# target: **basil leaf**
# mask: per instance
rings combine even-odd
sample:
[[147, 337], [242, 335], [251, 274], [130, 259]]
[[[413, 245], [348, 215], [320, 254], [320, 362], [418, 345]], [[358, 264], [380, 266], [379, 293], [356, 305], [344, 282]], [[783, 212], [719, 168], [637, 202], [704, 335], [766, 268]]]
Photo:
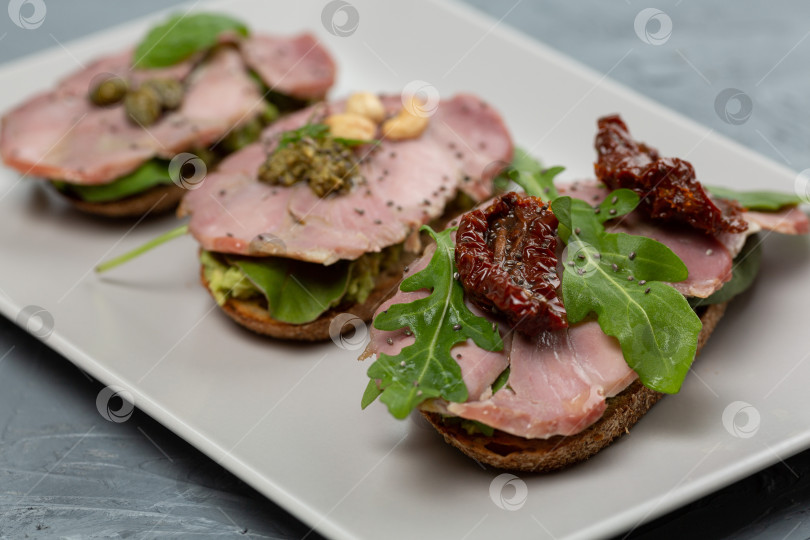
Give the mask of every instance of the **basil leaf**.
[[248, 35], [248, 29], [242, 22], [225, 15], [210, 13], [199, 13], [191, 15], [181, 14], [172, 16], [165, 22], [153, 28], [137, 46], [134, 55], [134, 67], [144, 69], [172, 66], [188, 58], [197, 52], [207, 50], [215, 45], [220, 35], [229, 31], [244, 36]]
[[628, 190], [617, 190], [600, 205], [598, 214], [587, 202], [562, 196], [552, 203], [552, 208], [560, 223], [560, 236], [567, 245], [562, 282], [562, 294], [569, 321], [574, 325], [595, 313], [603, 332], [618, 339], [625, 359], [644, 385], [659, 392], [673, 393], [678, 391], [696, 353], [697, 340], [702, 324], [681, 293], [664, 283], [685, 280], [689, 273], [683, 262], [666, 246], [649, 238], [605, 231], [603, 221], [625, 215], [638, 204], [638, 195]]
[[280, 257], [256, 259], [241, 258], [228, 261], [238, 267], [256, 287], [262, 291], [268, 301], [268, 312], [273, 319], [292, 324], [301, 324], [313, 321], [326, 311], [338, 303], [346, 291], [350, 276], [349, 265], [345, 263], [338, 263], [329, 267]]
[[[403, 349], [394, 357], [382, 353], [366, 372], [374, 385], [379, 380], [380, 398], [395, 418], [403, 419], [422, 402], [431, 398], [441, 397], [449, 401], [462, 402], [469, 396], [462, 378], [460, 367], [452, 357], [450, 348], [471, 338], [479, 347], [489, 351], [501, 350], [504, 346], [497, 328], [484, 318], [475, 315], [465, 306], [463, 287], [453, 276], [455, 271], [454, 248], [451, 235], [455, 228], [437, 233], [426, 225], [421, 229], [429, 233], [436, 242], [436, 250], [426, 268], [404, 280], [399, 287], [404, 292], [431, 289], [430, 296], [405, 304], [394, 304], [375, 318], [374, 325], [377, 329], [394, 331], [408, 326], [416, 341]], [[363, 405], [368, 405], [376, 396], [370, 384], [364, 395]]]
[[803, 202], [801, 198], [795, 194], [766, 191], [749, 191], [743, 192], [723, 187], [711, 186], [705, 186], [713, 196], [726, 199], [735, 200], [744, 208], [749, 210], [764, 211], [777, 211], [785, 207], [797, 205]]
[[82, 185], [67, 183], [63, 184], [65, 189], [87, 202], [96, 203], [113, 201], [141, 193], [155, 186], [173, 184], [168, 172], [168, 163], [160, 160], [150, 160], [131, 173], [107, 184], [99, 185]]
[[761, 238], [756, 234], [748, 237], [745, 244], [733, 263], [733, 272], [731, 280], [723, 285], [722, 288], [707, 298], [690, 298], [689, 303], [694, 308], [705, 305], [724, 303], [748, 289], [753, 283], [759, 271], [762, 255]]

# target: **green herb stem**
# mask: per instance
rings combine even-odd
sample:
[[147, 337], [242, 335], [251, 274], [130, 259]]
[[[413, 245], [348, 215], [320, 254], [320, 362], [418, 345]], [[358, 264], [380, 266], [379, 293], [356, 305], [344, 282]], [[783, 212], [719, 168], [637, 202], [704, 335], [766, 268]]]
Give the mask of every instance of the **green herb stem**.
[[144, 253], [153, 249], [171, 240], [184, 235], [188, 233], [188, 225], [182, 225], [157, 237], [134, 249], [124, 254], [97, 265], [95, 269], [97, 273], [105, 272], [129, 261]]

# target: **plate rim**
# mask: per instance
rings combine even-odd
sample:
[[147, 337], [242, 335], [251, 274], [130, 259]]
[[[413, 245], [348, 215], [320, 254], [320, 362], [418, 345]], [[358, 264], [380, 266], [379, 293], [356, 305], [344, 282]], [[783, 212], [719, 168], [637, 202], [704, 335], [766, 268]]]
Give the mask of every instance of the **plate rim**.
[[[201, 431], [191, 427], [178, 417], [79, 348], [56, 329], [43, 343], [104, 384], [122, 386], [133, 394], [137, 407], [258, 491], [282, 508], [324, 536], [339, 539], [354, 539], [359, 538], [292, 494], [212, 440]], [[644, 514], [636, 527], [778, 462], [781, 456], [792, 455], [810, 447], [810, 431], [782, 439], [770, 454], [759, 454], [754, 458], [736, 462], [722, 471], [708, 475], [699, 482], [665, 493], [603, 521], [586, 525], [563, 538], [588, 538], [623, 532], [634, 524], [634, 517]], [[503, 23], [492, 28], [491, 33], [573, 72], [587, 82], [602, 84], [618, 94], [631, 97], [645, 108], [654, 109], [669, 121], [696, 134], [704, 133], [708, 127], [652, 99], [540, 41], [516, 27]], [[211, 5], [222, 6], [222, 0], [208, 0], [198, 3], [187, 2], [161, 9], [119, 24], [66, 41], [65, 45], [84, 46], [113, 35], [118, 31], [159, 19], [167, 14], [193, 4], [199, 11]], [[747, 160], [752, 160], [786, 178], [796, 177], [796, 171], [711, 128], [708, 136]], [[496, 22], [495, 18], [473, 6], [457, 0], [425, 0], [438, 9], [444, 9], [480, 28], [484, 28]], [[0, 72], [12, 72], [50, 61], [61, 49], [56, 45], [0, 63]], [[0, 312], [11, 322], [25, 329], [15, 317], [21, 307], [0, 294]]]

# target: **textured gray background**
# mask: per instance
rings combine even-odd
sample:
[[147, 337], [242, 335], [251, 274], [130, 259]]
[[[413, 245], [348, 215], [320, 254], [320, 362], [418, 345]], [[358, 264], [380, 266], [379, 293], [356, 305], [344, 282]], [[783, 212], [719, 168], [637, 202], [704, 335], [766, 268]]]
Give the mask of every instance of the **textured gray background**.
[[[103, 387], [8, 321], [0, 320], [0, 538], [203, 537], [303, 538], [310, 530], [149, 418], [137, 411], [130, 420], [119, 425], [105, 421], [97, 412], [94, 399]], [[467, 0], [472, 5], [682, 113], [794, 169], [810, 168], [807, 145], [810, 140], [810, 76], [810, 4], [794, 0], [776, 3], [703, 1], [652, 2], [591, 0], [574, 2]], [[810, 453], [805, 452], [634, 531], [631, 537], [764, 538], [809, 538], [810, 524], [804, 522], [810, 502]], [[47, 0], [47, 17], [40, 29], [25, 31], [16, 26], [0, 11], [0, 63], [180, 2], [169, 0], [85, 0], [78, 2]], [[641, 41], [632, 26], [637, 13], [652, 5], [661, 9], [672, 19], [673, 31], [666, 43], [657, 47]], [[737, 88], [749, 96], [754, 107], [749, 119], [738, 126], [724, 122], [715, 110], [715, 97], [725, 88]], [[528, 66], [510, 66], [506, 58], [502, 69], [532, 69]]]

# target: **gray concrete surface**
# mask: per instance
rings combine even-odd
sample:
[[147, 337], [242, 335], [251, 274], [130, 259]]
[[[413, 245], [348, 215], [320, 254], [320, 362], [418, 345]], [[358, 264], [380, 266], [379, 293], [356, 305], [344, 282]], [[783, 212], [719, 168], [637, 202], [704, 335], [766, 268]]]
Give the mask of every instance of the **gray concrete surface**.
[[[113, 424], [100, 417], [94, 403], [101, 386], [8, 321], [0, 320], [0, 538], [183, 538], [206, 537], [301, 538], [309, 532], [307, 528], [141, 412], [124, 424]], [[703, 1], [640, 2], [632, 0], [562, 2], [467, 0], [472, 5], [662, 103], [798, 171], [810, 167], [810, 76], [810, 4], [796, 0], [775, 3]], [[635, 538], [809, 538], [810, 526], [805, 517], [810, 501], [810, 453], [805, 452], [640, 528], [629, 535]], [[179, 2], [171, 0], [85, 0], [67, 3], [46, 0], [47, 18], [38, 31], [21, 30], [0, 11], [0, 63]], [[637, 34], [633, 24], [641, 9], [659, 7], [673, 24], [668, 38], [654, 20]], [[718, 112], [717, 97], [725, 88], [737, 88], [750, 99], [751, 113], [736, 110], [734, 102]]]

